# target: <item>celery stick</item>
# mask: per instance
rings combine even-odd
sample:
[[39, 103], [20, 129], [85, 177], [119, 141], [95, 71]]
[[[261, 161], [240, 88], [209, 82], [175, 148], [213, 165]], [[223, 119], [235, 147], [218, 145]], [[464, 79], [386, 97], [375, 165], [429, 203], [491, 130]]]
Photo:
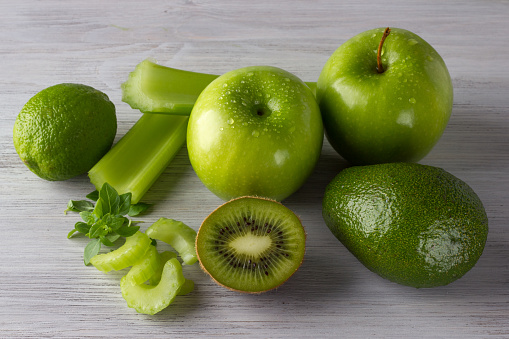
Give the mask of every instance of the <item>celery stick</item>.
[[119, 141], [88, 173], [91, 182], [99, 190], [105, 182], [114, 187], [119, 194], [131, 192], [132, 196], [131, 203], [137, 203], [165, 169], [184, 144], [186, 136], [188, 117], [157, 114], [144, 114], [136, 123]]
[[[189, 115], [196, 100], [203, 89], [219, 75], [216, 75], [180, 70], [156, 64], [148, 60], [144, 60], [138, 64], [133, 72], [131, 72], [126, 82], [122, 84], [122, 89], [123, 95], [122, 100], [127, 103], [133, 108], [146, 113], [162, 113], [176, 115]], [[316, 91], [316, 82], [305, 82], [315, 94]]]
[[160, 113], [169, 113], [177, 115], [189, 115], [196, 100], [204, 88], [218, 76], [181, 70], [163, 66], [154, 63], [148, 60], [144, 60], [136, 66], [135, 70], [131, 72], [126, 82], [122, 84], [122, 100], [130, 105], [133, 109], [138, 109], [143, 112]]

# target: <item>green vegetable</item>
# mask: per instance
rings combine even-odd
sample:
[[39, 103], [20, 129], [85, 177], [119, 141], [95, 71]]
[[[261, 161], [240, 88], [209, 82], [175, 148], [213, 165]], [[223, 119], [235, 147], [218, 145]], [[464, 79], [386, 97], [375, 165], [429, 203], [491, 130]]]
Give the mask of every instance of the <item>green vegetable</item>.
[[154, 273], [149, 279], [148, 281], [150, 285], [156, 285], [160, 282], [165, 262], [173, 258], [177, 258], [177, 254], [175, 252], [169, 251], [163, 251], [163, 252], [159, 254], [160, 260], [160, 265], [156, 271]]
[[165, 218], [161, 218], [147, 229], [146, 234], [151, 238], [162, 241], [170, 245], [178, 252], [185, 264], [191, 265], [197, 262], [197, 256], [195, 248], [196, 232], [191, 228], [180, 221]]
[[151, 242], [145, 233], [138, 231], [134, 235], [127, 238], [125, 244], [115, 250], [104, 254], [99, 254], [94, 256], [90, 259], [90, 263], [94, 265], [99, 271], [108, 272], [112, 270], [120, 270], [136, 264], [145, 254], [150, 249]]
[[81, 233], [92, 239], [85, 248], [84, 255], [84, 262], [86, 266], [90, 263], [90, 259], [99, 253], [101, 245], [110, 246], [114, 246], [115, 241], [122, 237], [130, 237], [139, 230], [139, 226], [133, 226], [132, 221], [123, 215], [135, 216], [145, 211], [150, 206], [146, 204], [131, 205], [131, 193], [126, 193], [119, 195], [115, 189], [107, 183], [104, 183], [99, 191], [90, 193], [87, 197], [96, 201], [95, 204], [91, 201], [85, 200], [70, 200], [68, 204], [65, 212], [69, 211], [78, 212], [83, 220], [76, 223], [73, 230], [68, 233], [68, 238], [70, 238], [76, 233]]
[[191, 72], [158, 65], [148, 60], [144, 60], [136, 66], [135, 70], [131, 72], [127, 81], [121, 85], [123, 94], [122, 100], [130, 105], [133, 109], [138, 109], [142, 112], [161, 113], [169, 113], [188, 116], [196, 100], [203, 89], [218, 76], [215, 75]]
[[126, 279], [134, 285], [141, 284], [145, 282], [157, 272], [162, 265], [160, 256], [155, 246], [149, 246], [149, 247], [145, 254], [141, 257], [138, 260], [132, 267], [129, 271]]
[[[199, 73], [181, 70], [156, 64], [148, 60], [144, 60], [137, 65], [134, 71], [130, 73], [128, 80], [122, 85], [123, 101], [129, 104], [132, 108], [137, 109], [145, 113], [164, 113], [178, 115], [190, 115], [193, 106], [199, 95], [207, 85], [219, 76], [217, 75]], [[307, 82], [308, 87], [315, 93], [316, 87], [316, 82]]]
[[178, 294], [181, 288], [186, 282], [182, 272], [182, 267], [180, 263], [176, 258], [172, 258], [164, 264], [161, 280], [156, 286], [141, 284], [132, 285], [125, 275], [121, 280], [120, 285], [123, 298], [127, 301], [128, 307], [133, 308], [140, 313], [152, 315], [159, 312], [170, 304]]
[[[158, 285], [161, 280], [162, 275], [165, 264], [168, 260], [172, 259], [177, 257], [176, 253], [169, 251], [165, 251], [160, 254], [160, 266], [152, 276], [148, 280], [150, 285]], [[178, 295], [186, 295], [194, 290], [194, 283], [191, 279], [186, 279], [185, 283], [181, 286]]]
[[184, 145], [186, 136], [188, 117], [153, 114], [144, 114], [138, 121], [119, 141], [89, 172], [90, 181], [99, 189], [106, 181], [120, 193], [132, 192], [131, 203], [138, 203], [143, 196], [169, 164], [176, 154]]

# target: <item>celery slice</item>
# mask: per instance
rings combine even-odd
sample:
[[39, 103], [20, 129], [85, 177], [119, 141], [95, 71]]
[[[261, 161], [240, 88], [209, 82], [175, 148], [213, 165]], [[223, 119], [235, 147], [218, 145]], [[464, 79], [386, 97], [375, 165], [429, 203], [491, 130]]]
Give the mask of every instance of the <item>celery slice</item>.
[[125, 243], [117, 249], [108, 253], [95, 255], [95, 256], [91, 258], [90, 263], [95, 266], [99, 271], [108, 272], [112, 270], [120, 270], [133, 265], [138, 261], [140, 257], [144, 256], [150, 246], [151, 241], [145, 233], [138, 231], [134, 235], [127, 237]]
[[[159, 65], [149, 60], [144, 60], [138, 64], [130, 74], [126, 82], [122, 84], [122, 100], [130, 105], [132, 108], [137, 109], [145, 113], [162, 113], [176, 115], [190, 115], [193, 106], [199, 95], [218, 75], [187, 71]], [[306, 82], [307, 86], [311, 89], [313, 93], [316, 93], [316, 82]]]
[[[160, 254], [161, 262], [159, 267], [156, 271], [149, 279], [149, 285], [156, 285], [160, 282], [164, 266], [167, 261], [173, 258], [177, 257], [176, 253], [169, 251], [165, 251]], [[191, 280], [186, 278], [185, 283], [181, 286], [179, 290], [178, 295], [186, 295], [194, 290], [194, 282]]]
[[180, 115], [189, 115], [196, 100], [204, 88], [218, 76], [209, 74], [185, 71], [159, 65], [149, 60], [144, 60], [137, 65], [134, 71], [130, 73], [127, 81], [122, 84], [122, 100], [130, 105], [133, 109], [138, 109], [143, 112], [162, 113], [170, 113]]
[[156, 247], [151, 245], [147, 251], [131, 268], [126, 276], [126, 278], [132, 285], [141, 284], [145, 282], [159, 270], [161, 265], [161, 259]]
[[165, 251], [161, 253], [160, 254], [160, 264], [158, 268], [154, 273], [149, 279], [149, 284], [152, 285], [157, 285], [160, 281], [165, 263], [169, 260], [173, 258], [177, 258], [177, 254], [175, 252], [169, 251]]
[[197, 260], [197, 256], [195, 248], [196, 231], [191, 228], [180, 221], [166, 218], [161, 218], [157, 221], [146, 230], [146, 233], [150, 238], [163, 241], [173, 247], [178, 252], [185, 264], [189, 265], [194, 264]]
[[167, 307], [175, 298], [184, 284], [186, 280], [183, 275], [182, 271], [182, 267], [180, 263], [176, 258], [172, 258], [165, 263], [160, 283], [154, 286], [144, 284], [132, 285], [125, 275], [121, 280], [120, 285], [123, 298], [126, 300], [128, 307], [133, 308], [140, 313], [153, 315]]
[[169, 164], [176, 154], [184, 145], [186, 136], [188, 117], [157, 114], [144, 114], [137, 122], [119, 141], [88, 173], [91, 182], [98, 190], [106, 182], [113, 186], [119, 194], [130, 192], [132, 193], [131, 203], [135, 204], [139, 201]]

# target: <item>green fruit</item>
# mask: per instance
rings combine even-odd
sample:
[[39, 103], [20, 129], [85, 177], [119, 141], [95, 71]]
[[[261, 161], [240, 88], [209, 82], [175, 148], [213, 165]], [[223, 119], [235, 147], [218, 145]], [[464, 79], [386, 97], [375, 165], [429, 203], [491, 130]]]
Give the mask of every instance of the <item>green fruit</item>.
[[14, 146], [21, 159], [29, 169], [40, 177], [47, 180], [65, 180], [87, 172], [111, 147], [116, 133], [117, 123], [114, 105], [109, 100], [105, 94], [91, 87], [79, 84], [59, 84], [45, 89], [39, 92], [26, 103], [19, 114], [14, 124], [13, 137]]
[[342, 44], [331, 56], [322, 70], [317, 83], [317, 98], [323, 118], [327, 138], [336, 151], [349, 162], [356, 165], [409, 161], [418, 161], [429, 152], [440, 138], [449, 120], [453, 103], [453, 89], [450, 76], [444, 61], [434, 48], [419, 36], [404, 29], [392, 28], [381, 49], [381, 64], [384, 69], [383, 73], [378, 73], [377, 50], [385, 29], [379, 28], [361, 33]]
[[198, 177], [209, 190], [224, 200], [248, 195], [261, 196], [281, 201], [301, 187], [312, 172], [320, 155], [323, 139], [323, 127], [320, 112], [312, 91], [297, 77], [281, 69], [267, 66], [252, 66], [228, 72], [210, 83], [200, 95], [193, 107], [188, 126], [187, 137], [187, 145], [190, 161]]
[[332, 232], [350, 252], [354, 255], [369, 269], [382, 277], [401, 284], [419, 288], [446, 285], [461, 277], [474, 266], [482, 253], [487, 239], [488, 229], [488, 219], [481, 201], [472, 189], [464, 182], [440, 168], [410, 163], [391, 163], [359, 167], [351, 167], [340, 172], [327, 187], [323, 201], [323, 219]]
[[201, 267], [219, 284], [232, 290], [250, 293], [260, 293], [277, 287], [285, 282], [300, 266], [304, 256], [305, 248], [305, 233], [299, 218], [290, 210], [278, 202], [262, 198], [248, 197], [242, 197], [225, 203], [209, 215], [201, 225], [196, 240], [196, 247]]

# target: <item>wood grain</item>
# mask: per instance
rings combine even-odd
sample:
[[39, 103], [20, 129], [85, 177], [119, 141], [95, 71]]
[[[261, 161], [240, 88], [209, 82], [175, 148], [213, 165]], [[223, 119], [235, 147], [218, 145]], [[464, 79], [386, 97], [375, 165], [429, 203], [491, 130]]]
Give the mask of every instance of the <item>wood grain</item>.
[[[107, 1], [0, 0], [0, 95], [2, 106], [0, 118], [0, 337], [41, 338], [45, 337], [180, 338], [200, 337], [319, 338], [418, 338], [509, 338], [509, 233], [507, 229], [509, 194], [509, 61], [509, 1], [395, 1], [373, 2], [307, 1]], [[422, 163], [442, 167], [470, 184], [480, 196], [489, 215], [490, 229], [487, 246], [477, 265], [461, 279], [446, 287], [419, 290], [393, 284], [368, 271], [332, 236], [321, 218], [321, 200], [326, 184], [346, 165], [326, 141], [316, 171], [302, 189], [284, 203], [301, 216], [308, 233], [308, 246], [304, 264], [294, 277], [276, 291], [256, 296], [236, 294], [214, 285], [196, 266], [185, 267], [186, 274], [196, 282], [196, 291], [178, 299], [169, 308], [154, 316], [141, 315], [126, 306], [118, 286], [123, 272], [105, 275], [81, 263], [85, 239], [65, 239], [77, 216], [62, 214], [69, 198], [83, 198], [92, 188], [85, 175], [65, 182], [44, 182], [28, 171], [19, 159], [12, 144], [12, 128], [17, 114], [25, 102], [39, 90], [60, 82], [85, 83], [106, 92], [117, 107], [119, 140], [141, 115], [122, 102], [120, 85], [138, 62], [149, 57], [167, 66], [219, 74], [243, 66], [264, 64], [282, 67], [308, 81], [316, 80], [327, 58], [340, 44], [361, 31], [381, 26], [401, 27], [414, 31], [435, 47], [448, 64], [455, 90], [453, 115], [442, 139]], [[163, 216], [184, 221], [195, 229], [221, 201], [206, 190], [193, 172], [184, 147], [143, 200], [156, 204], [145, 218], [147, 225]]]

